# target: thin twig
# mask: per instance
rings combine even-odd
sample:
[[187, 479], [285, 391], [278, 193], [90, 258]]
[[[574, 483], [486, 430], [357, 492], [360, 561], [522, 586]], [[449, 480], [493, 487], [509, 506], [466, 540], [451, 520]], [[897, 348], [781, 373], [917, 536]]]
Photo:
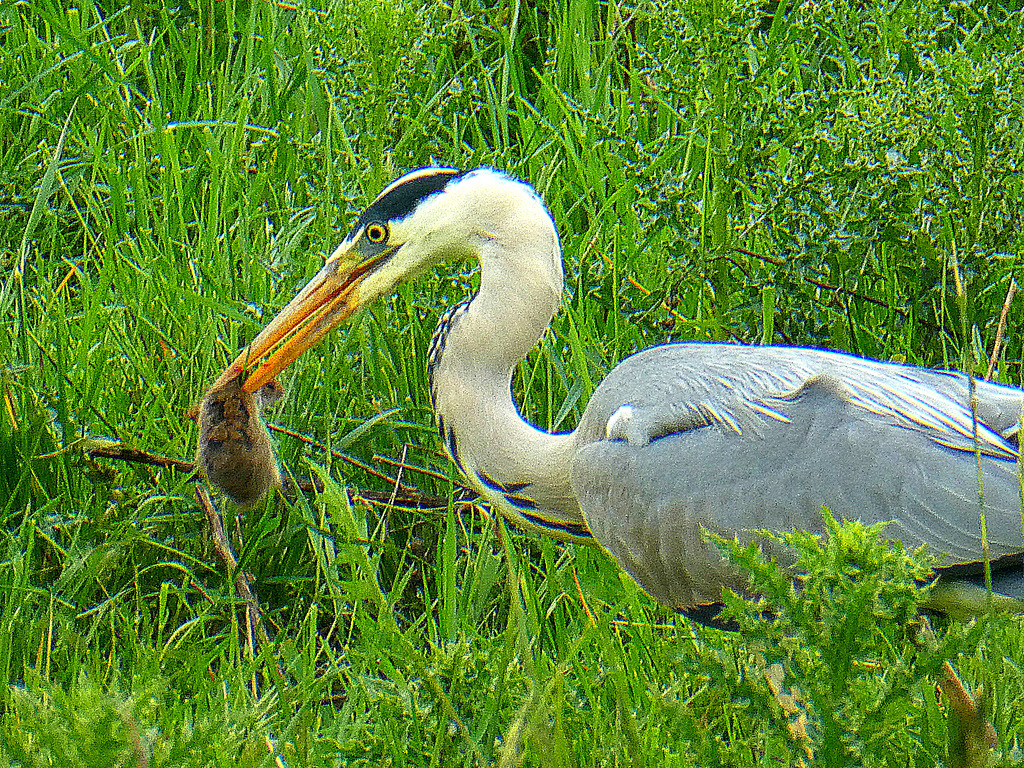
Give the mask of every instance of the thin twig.
[[1004, 334], [1006, 327], [1008, 314], [1013, 299], [1017, 290], [1017, 285], [1015, 279], [1011, 278], [1010, 282], [1001, 312], [997, 328], [996, 335], [991, 356], [985, 377], [985, 381], [990, 381], [994, 374], [999, 356], [1001, 353], [1004, 342]]
[[401, 484], [402, 474], [405, 468], [405, 464], [408, 446], [403, 444], [402, 454], [391, 495], [388, 501], [387, 507], [392, 506], [398, 493]]
[[596, 621], [586, 601], [578, 576], [575, 566], [573, 566], [572, 571], [579, 598], [592, 626], [596, 625]]
[[211, 531], [211, 537], [215, 551], [227, 573], [233, 576], [237, 594], [245, 601], [247, 610], [246, 620], [254, 625], [259, 643], [265, 645], [270, 645], [270, 640], [263, 623], [264, 615], [251, 585], [253, 580], [251, 575], [238, 569], [238, 564], [225, 533], [222, 520], [214, 507], [207, 491], [203, 485], [197, 482], [195, 488], [197, 502], [204, 511]]
[[[866, 302], [887, 310], [891, 310], [905, 319], [909, 318], [910, 314], [907, 310], [884, 301], [841, 286], [836, 286], [811, 277], [798, 275], [799, 279], [811, 284], [823, 290], [849, 296]], [[739, 248], [732, 248], [735, 252], [767, 262], [775, 266], [781, 267], [786, 264], [783, 260]], [[919, 316], [915, 321], [934, 330], [940, 329], [937, 324]]]
[[[862, 294], [845, 287], [832, 285], [810, 277], [799, 275], [800, 279], [824, 290], [845, 295], [865, 301], [881, 308], [894, 311], [902, 317], [908, 317], [908, 312], [900, 307], [894, 306], [882, 300]], [[733, 250], [744, 255], [765, 261], [775, 266], [783, 266], [785, 261], [739, 248], [734, 248]]]
[[164, 456], [122, 446], [115, 446], [111, 447], [101, 447], [90, 449], [87, 454], [91, 458], [105, 458], [132, 463], [144, 464], [173, 470], [184, 473], [191, 473], [195, 471], [195, 464], [191, 462]]
[[[386, 503], [393, 498], [394, 504], [414, 508], [434, 508], [447, 506], [447, 498], [424, 493], [413, 487], [400, 482], [384, 473], [377, 472], [363, 463], [332, 450], [332, 454], [346, 460], [371, 474], [389, 482], [394, 490], [396, 486], [403, 492], [393, 495], [394, 491], [382, 492], [349, 488], [350, 497], [358, 496], [374, 503]], [[136, 463], [170, 469], [185, 474], [195, 473], [195, 464], [191, 462], [120, 446], [92, 448], [86, 454], [91, 458], [103, 458], [130, 463]], [[381, 457], [375, 457], [377, 460], [447, 480], [443, 475], [412, 465], [397, 462]], [[321, 490], [316, 484], [302, 479], [297, 479], [294, 486], [304, 493]]]
[[[347, 454], [335, 450], [309, 436], [268, 423], [267, 426], [269, 430], [294, 438], [314, 449], [327, 452], [332, 458], [336, 458], [346, 462], [368, 473], [393, 485], [395, 484], [396, 479], [371, 467], [363, 462]], [[405, 489], [415, 491], [411, 486], [400, 485]]]
[[[403, 454], [400, 461], [396, 461], [380, 454], [374, 454], [371, 460], [390, 466], [395, 467], [398, 471], [397, 479], [400, 479], [403, 472], [406, 469], [428, 476], [440, 481], [445, 482], [450, 481], [450, 477], [430, 469], [406, 463], [406, 455], [409, 444], [403, 445]], [[467, 488], [456, 481], [455, 486]]]

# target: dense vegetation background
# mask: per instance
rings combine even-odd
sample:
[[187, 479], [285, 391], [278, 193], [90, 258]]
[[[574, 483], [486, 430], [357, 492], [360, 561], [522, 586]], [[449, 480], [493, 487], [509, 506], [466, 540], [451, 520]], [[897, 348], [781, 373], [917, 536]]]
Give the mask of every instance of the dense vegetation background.
[[[0, 5], [0, 390], [0, 755], [14, 765], [663, 765], [932, 764], [947, 759], [947, 726], [929, 674], [949, 655], [972, 685], [986, 683], [1003, 763], [1021, 759], [1024, 633], [1012, 617], [940, 628], [940, 648], [923, 651], [907, 641], [915, 565], [869, 536], [854, 539], [868, 592], [854, 590], [826, 552], [806, 564], [837, 592], [788, 619], [785, 588], [776, 589], [781, 624], [762, 621], [740, 636], [703, 629], [658, 607], [600, 553], [498, 529], [465, 496], [433, 433], [424, 356], [438, 313], [473, 287], [471, 264], [439, 269], [329, 338], [295, 366], [270, 420], [322, 443], [277, 435], [282, 466], [298, 480], [322, 476], [325, 492], [267, 500], [240, 521], [239, 567], [252, 572], [272, 641], [250, 651], [233, 582], [216, 563], [189, 473], [88, 458], [101, 440], [188, 460], [197, 435], [184, 413], [229, 359], [320, 265], [361, 208], [401, 171], [424, 164], [495, 165], [534, 183], [562, 231], [567, 277], [563, 308], [543, 342], [522, 365], [514, 386], [525, 416], [547, 429], [571, 429], [603, 371], [637, 348], [674, 339], [723, 339], [828, 346], [874, 357], [985, 372], [1010, 282], [1022, 272], [1024, 15], [1011, 4], [927, 0], [869, 3], [614, 2], [341, 0], [319, 7], [248, 0], [38, 2]], [[1011, 304], [995, 374], [1006, 383], [1021, 383], [1021, 301]], [[797, 709], [771, 690], [783, 660]], [[769, 586], [772, 570], [736, 553]], [[397, 472], [413, 490], [391, 496]]]

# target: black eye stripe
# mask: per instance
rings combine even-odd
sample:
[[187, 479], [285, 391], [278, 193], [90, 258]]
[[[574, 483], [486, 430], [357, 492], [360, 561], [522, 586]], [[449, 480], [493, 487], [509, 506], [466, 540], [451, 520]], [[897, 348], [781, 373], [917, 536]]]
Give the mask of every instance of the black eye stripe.
[[395, 182], [366, 209], [356, 223], [354, 231], [362, 230], [369, 236], [368, 229], [374, 223], [386, 222], [402, 218], [407, 215], [425, 198], [443, 189], [450, 181], [464, 174], [460, 170], [445, 168], [423, 169], [412, 172]]

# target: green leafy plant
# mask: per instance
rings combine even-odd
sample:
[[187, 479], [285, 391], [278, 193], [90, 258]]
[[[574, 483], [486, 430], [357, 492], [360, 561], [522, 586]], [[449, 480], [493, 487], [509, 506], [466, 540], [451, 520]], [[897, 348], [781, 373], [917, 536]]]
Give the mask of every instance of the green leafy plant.
[[[797, 536], [792, 542], [808, 560], [801, 586], [742, 550], [775, 618], [732, 606], [744, 634], [702, 629], [654, 604], [601, 553], [505, 531], [467, 498], [434, 436], [424, 358], [439, 312], [474, 288], [473, 270], [458, 265], [429, 275], [326, 339], [284, 382], [289, 395], [269, 412], [284, 473], [327, 490], [268, 500], [234, 524], [239, 569], [251, 573], [271, 641], [253, 647], [234, 577], [217, 566], [188, 472], [88, 457], [87, 448], [114, 443], [183, 460], [194, 454], [195, 427], [183, 416], [220, 369], [318, 268], [362, 207], [401, 170], [425, 164], [494, 165], [532, 181], [548, 202], [566, 253], [566, 296], [550, 333], [519, 368], [512, 387], [525, 415], [545, 429], [571, 429], [607, 368], [642, 346], [685, 338], [823, 345], [883, 358], [976, 370], [991, 356], [1001, 380], [1020, 384], [1020, 301], [1009, 304], [1005, 348], [992, 355], [1007, 288], [1021, 271], [1022, 14], [1010, 7], [917, 0], [906, 4], [686, 2], [344, 0], [322, 6], [245, 1], [0, 3], [0, 505], [0, 762], [25, 765], [143, 764], [203, 764], [302, 765], [800, 765], [809, 747], [836, 760], [928, 766], [943, 758], [949, 730], [929, 676], [948, 657], [971, 687], [985, 683], [1001, 761], [1020, 760], [1024, 635], [1011, 617], [940, 629], [936, 649], [915, 647], [907, 624], [924, 561], [865, 541], [856, 564]], [[806, 740], [795, 732], [786, 694], [804, 711]], [[393, 494], [399, 479], [416, 494]]]

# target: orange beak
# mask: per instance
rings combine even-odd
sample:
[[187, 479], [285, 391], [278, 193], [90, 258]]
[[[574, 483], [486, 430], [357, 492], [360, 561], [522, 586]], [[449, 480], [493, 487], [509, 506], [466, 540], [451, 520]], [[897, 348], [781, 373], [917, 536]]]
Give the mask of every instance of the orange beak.
[[217, 387], [239, 376], [244, 376], [243, 391], [253, 392], [274, 379], [306, 350], [314, 345], [333, 328], [351, 316], [361, 305], [358, 291], [361, 281], [396, 250], [390, 249], [360, 263], [352, 250], [342, 244], [327, 261], [324, 266], [271, 321], [236, 358], [212, 386]]

